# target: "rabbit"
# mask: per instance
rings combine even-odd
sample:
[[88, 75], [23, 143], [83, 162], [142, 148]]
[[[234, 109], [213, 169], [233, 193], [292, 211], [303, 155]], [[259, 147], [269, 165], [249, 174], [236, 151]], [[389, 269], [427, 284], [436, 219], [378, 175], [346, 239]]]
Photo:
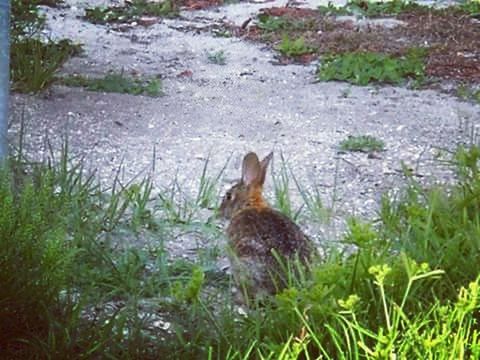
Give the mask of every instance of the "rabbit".
[[220, 216], [231, 221], [226, 230], [229, 242], [229, 258], [234, 280], [240, 292], [239, 302], [248, 306], [252, 300], [260, 300], [281, 290], [287, 285], [286, 265], [285, 261], [297, 259], [304, 265], [308, 265], [315, 251], [313, 244], [295, 223], [286, 216], [270, 207], [262, 196], [262, 192], [268, 166], [273, 156], [272, 152], [260, 162], [255, 152], [248, 152], [243, 159], [241, 180], [225, 193], [219, 209]]

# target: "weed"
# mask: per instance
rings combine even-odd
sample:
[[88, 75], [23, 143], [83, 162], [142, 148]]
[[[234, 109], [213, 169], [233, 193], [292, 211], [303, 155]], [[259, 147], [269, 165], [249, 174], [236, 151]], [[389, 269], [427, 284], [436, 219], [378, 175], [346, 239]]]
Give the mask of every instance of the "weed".
[[406, 78], [411, 78], [418, 82], [422, 82], [425, 76], [424, 70], [425, 66], [424, 61], [425, 51], [418, 49], [411, 49], [405, 56], [399, 57], [378, 53], [370, 52], [355, 52], [324, 56], [317, 72], [319, 80], [324, 81], [336, 80], [345, 81], [358, 85], [366, 85], [372, 82], [400, 84], [404, 82]]
[[208, 52], [207, 55], [207, 59], [208, 59], [210, 63], [218, 65], [225, 65], [226, 63], [226, 56], [224, 51], [222, 50], [218, 50], [220, 51], [212, 52]]
[[319, 6], [318, 9], [321, 14], [330, 15], [351, 15], [356, 14], [369, 17], [375, 17], [397, 15], [404, 12], [423, 10], [429, 8], [426, 6], [420, 5], [412, 1], [406, 0], [393, 0], [389, 1], [373, 0], [350, 0], [343, 6], [336, 6], [330, 2], [329, 2], [327, 6]]
[[232, 33], [230, 30], [224, 29], [215, 29], [211, 31], [215, 37], [228, 38], [232, 37]]
[[81, 46], [75, 45], [69, 40], [61, 40], [58, 42], [50, 42], [44, 43], [39, 40], [30, 38], [19, 41], [16, 41], [11, 44], [11, 76], [13, 83], [13, 90], [21, 92], [36, 92], [50, 85], [54, 80], [54, 76], [59, 67], [71, 56], [78, 55], [81, 51]]
[[346, 6], [350, 12], [354, 13], [358, 13], [364, 16], [373, 17], [385, 16], [392, 15], [397, 15], [404, 12], [411, 11], [416, 11], [422, 9], [428, 9], [428, 6], [419, 5], [413, 1], [405, 0], [377, 1], [366, 0], [368, 1], [360, 0], [350, 0]]
[[474, 90], [466, 85], [465, 84], [461, 84], [457, 87], [456, 91], [456, 95], [460, 98], [464, 100], [472, 100], [478, 103], [480, 103], [480, 90]]
[[349, 136], [346, 140], [341, 141], [340, 145], [340, 149], [343, 151], [373, 152], [380, 151], [385, 151], [385, 145], [383, 141], [374, 137], [370, 135], [361, 135], [359, 136]]
[[339, 15], [337, 16], [345, 15], [349, 15], [352, 13], [351, 12], [347, 5], [343, 6], [338, 6], [329, 1], [327, 5], [321, 5], [317, 8], [320, 13], [320, 14], [327, 15]]
[[10, 30], [11, 38], [15, 40], [19, 40], [26, 37], [29, 38], [39, 34], [44, 27], [45, 23], [45, 16], [41, 15], [39, 9], [38, 10], [39, 1], [33, 0], [14, 0], [11, 2], [10, 25]]
[[96, 24], [103, 24], [115, 22], [130, 22], [135, 21], [142, 16], [155, 16], [170, 17], [178, 15], [174, 1], [169, 0], [158, 2], [151, 2], [147, 0], [134, 0], [123, 6], [107, 7], [95, 7], [86, 9], [85, 18], [89, 21]]
[[306, 44], [304, 38], [301, 37], [294, 40], [290, 39], [286, 34], [276, 48], [282, 55], [289, 57], [296, 57], [308, 54], [311, 54], [315, 52], [314, 48]]
[[144, 94], [153, 97], [162, 96], [161, 83], [159, 79], [144, 80], [128, 78], [121, 73], [111, 73], [101, 78], [89, 78], [77, 75], [68, 77], [64, 77], [58, 80], [64, 85], [69, 86], [85, 87], [89, 91], [124, 93], [135, 95], [140, 95]]
[[42, 1], [13, 0], [11, 8], [10, 21], [11, 38], [10, 57], [10, 73], [12, 81], [12, 89], [21, 92], [38, 92], [52, 83], [54, 79], [54, 74], [63, 64], [70, 57], [80, 54], [82, 50], [81, 45], [73, 44], [69, 39], [65, 39], [58, 41], [44, 41], [39, 39], [45, 24], [45, 17], [39, 13], [38, 6]]
[[274, 207], [287, 216], [292, 219], [295, 220], [298, 216], [302, 208], [295, 210], [294, 205], [290, 196], [289, 185], [289, 173], [287, 165], [285, 160], [283, 154], [281, 154], [281, 163], [279, 171], [277, 173], [275, 170], [274, 164], [272, 164], [272, 176], [274, 188]]
[[457, 5], [458, 9], [459, 9], [464, 12], [473, 16], [479, 16], [480, 14], [480, 2], [475, 0], [464, 0]]
[[282, 16], [272, 16], [268, 14], [262, 13], [258, 15], [258, 27], [265, 32], [271, 32], [293, 30], [307, 30], [313, 28], [315, 24], [313, 19], [309, 20], [298, 20], [290, 19], [286, 17]]

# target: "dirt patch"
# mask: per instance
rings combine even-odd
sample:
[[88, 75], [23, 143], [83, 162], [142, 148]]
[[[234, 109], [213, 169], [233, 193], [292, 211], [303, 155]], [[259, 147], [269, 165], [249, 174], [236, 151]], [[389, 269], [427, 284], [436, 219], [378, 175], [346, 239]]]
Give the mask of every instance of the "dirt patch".
[[[314, 60], [324, 54], [364, 51], [381, 52], [397, 56], [405, 55], [410, 48], [423, 48], [427, 49], [426, 62], [426, 71], [427, 75], [444, 79], [451, 79], [469, 82], [476, 82], [480, 80], [480, 20], [461, 11], [443, 10], [424, 10], [404, 13], [398, 16], [397, 26], [386, 27], [379, 21], [358, 22], [350, 17], [345, 18], [326, 16], [310, 9], [276, 7], [262, 10], [258, 17], [259, 21], [245, 29], [240, 28], [236, 33], [256, 41], [264, 41], [276, 47], [285, 35], [291, 38], [304, 38], [305, 42], [316, 49], [315, 56], [304, 57], [300, 58], [301, 62]], [[276, 28], [274, 22], [284, 22]]]

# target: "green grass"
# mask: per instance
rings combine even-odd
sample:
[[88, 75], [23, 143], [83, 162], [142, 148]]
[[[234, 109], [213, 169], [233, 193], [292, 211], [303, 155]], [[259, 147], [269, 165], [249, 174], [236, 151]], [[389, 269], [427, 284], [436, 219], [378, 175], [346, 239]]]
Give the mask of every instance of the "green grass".
[[[450, 160], [458, 175], [453, 183], [426, 188], [410, 177], [407, 185], [393, 197], [385, 193], [376, 222], [350, 218], [344, 236], [305, 272], [295, 272], [295, 264], [285, 264], [290, 286], [258, 307], [254, 306], [241, 316], [235, 308], [231, 293], [231, 279], [217, 267], [218, 256], [225, 251], [218, 243], [222, 233], [212, 216], [205, 216], [204, 211], [214, 212], [219, 200], [219, 184], [224, 168], [211, 173], [207, 160], [194, 193], [185, 192], [174, 176], [171, 187], [156, 190], [148, 179], [134, 183], [122, 183], [118, 177], [105, 189], [80, 164], [70, 160], [67, 141], [60, 157], [41, 164], [25, 163], [23, 153], [13, 157], [0, 171], [0, 264], [1, 268], [0, 321], [2, 355], [8, 358], [45, 358], [59, 353], [62, 358], [111, 358], [174, 359], [294, 359], [322, 357], [326, 359], [431, 358], [478, 358], [480, 350], [478, 315], [480, 304], [478, 260], [480, 231], [480, 151], [479, 147], [460, 148]], [[304, 189], [283, 158], [275, 170], [274, 183], [276, 204], [294, 218], [304, 210], [311, 215], [322, 213], [323, 206], [318, 188]], [[179, 242], [187, 234], [199, 238], [195, 258], [172, 258], [166, 247], [167, 241]], [[291, 185], [300, 192], [300, 208], [294, 208], [289, 194]]]
[[383, 141], [374, 137], [370, 135], [362, 135], [358, 136], [350, 136], [346, 139], [341, 141], [339, 146], [341, 150], [346, 151], [368, 152], [383, 151], [385, 150], [385, 145]]
[[313, 47], [306, 44], [304, 38], [302, 37], [295, 39], [291, 39], [286, 34], [280, 43], [276, 46], [276, 50], [277, 50], [283, 55], [289, 57], [297, 57], [308, 54], [312, 54], [316, 51]]
[[[72, 56], [79, 55], [82, 51], [81, 45], [73, 44], [70, 40], [66, 39], [57, 41], [47, 40], [40, 40], [41, 33], [45, 25], [45, 17], [39, 13], [38, 5], [44, 3], [40, 1], [13, 0], [11, 5], [10, 24], [11, 37], [10, 58], [10, 72], [12, 83], [12, 90], [21, 92], [30, 93], [38, 92], [47, 87], [53, 82], [56, 71]], [[51, 2], [51, 5], [57, 4], [59, 2]]]
[[400, 84], [405, 83], [407, 79], [411, 79], [417, 84], [422, 82], [425, 77], [425, 67], [424, 60], [425, 52], [421, 49], [413, 49], [404, 56], [398, 57], [380, 53], [368, 52], [355, 52], [331, 55], [324, 56], [317, 72], [318, 80], [325, 81], [338, 80], [364, 86], [370, 83], [383, 83]]
[[413, 1], [403, 0], [393, 0], [389, 1], [373, 0], [349, 0], [345, 6], [337, 6], [329, 2], [326, 6], [324, 5], [319, 6], [318, 9], [321, 14], [338, 16], [343, 15], [358, 15], [370, 17], [395, 16], [407, 12], [416, 12], [429, 11], [433, 12], [452, 11], [460, 11], [474, 16], [480, 14], [480, 4], [474, 0], [466, 0], [459, 3], [451, 5], [444, 9], [437, 9], [423, 5], [421, 5]]
[[428, 9], [428, 7], [417, 4], [415, 2], [403, 0], [382, 1], [368, 0], [349, 0], [345, 6], [336, 6], [329, 2], [327, 6], [319, 6], [318, 9], [322, 14], [331, 15], [351, 15], [356, 14], [369, 17], [376, 17], [397, 15], [404, 12], [411, 11], [415, 11]]
[[66, 86], [83, 87], [90, 91], [105, 92], [123, 93], [135, 95], [147, 95], [153, 97], [161, 96], [163, 94], [161, 88], [161, 81], [158, 79], [143, 80], [126, 77], [121, 73], [111, 73], [101, 78], [89, 78], [77, 75], [60, 78], [59, 82]]
[[292, 30], [301, 30], [305, 31], [314, 28], [315, 26], [314, 20], [296, 20], [281, 16], [274, 16], [263, 13], [258, 15], [258, 27], [265, 32], [272, 32]]
[[174, 1], [169, 0], [158, 2], [152, 2], [145, 0], [133, 0], [132, 2], [122, 6], [102, 7], [86, 8], [85, 19], [95, 24], [118, 23], [118, 22], [122, 23], [136, 21], [142, 16], [149, 16], [168, 17], [177, 16], [178, 12], [175, 5]]
[[56, 72], [71, 56], [78, 55], [82, 51], [80, 45], [75, 45], [70, 41], [65, 39], [57, 42], [50, 42], [44, 43], [39, 40], [31, 38], [26, 38], [22, 40], [12, 42], [11, 47], [10, 69], [12, 82], [12, 90], [26, 93], [37, 92], [47, 87], [54, 82]]

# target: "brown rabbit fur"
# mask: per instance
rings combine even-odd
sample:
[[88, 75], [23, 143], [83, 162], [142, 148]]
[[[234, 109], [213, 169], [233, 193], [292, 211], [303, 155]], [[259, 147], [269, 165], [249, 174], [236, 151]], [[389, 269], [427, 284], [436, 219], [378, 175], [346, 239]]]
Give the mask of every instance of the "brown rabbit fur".
[[224, 196], [220, 209], [221, 216], [231, 220], [227, 229], [230, 251], [229, 256], [235, 281], [241, 292], [241, 301], [247, 305], [251, 299], [264, 297], [280, 290], [286, 285], [286, 275], [282, 268], [281, 263], [285, 264], [284, 260], [292, 260], [298, 258], [303, 264], [307, 264], [315, 250], [312, 244], [296, 224], [283, 214], [269, 207], [262, 195], [263, 186], [268, 166], [273, 154], [271, 153], [260, 162], [256, 154], [250, 151], [243, 159], [241, 180], [230, 189]]

